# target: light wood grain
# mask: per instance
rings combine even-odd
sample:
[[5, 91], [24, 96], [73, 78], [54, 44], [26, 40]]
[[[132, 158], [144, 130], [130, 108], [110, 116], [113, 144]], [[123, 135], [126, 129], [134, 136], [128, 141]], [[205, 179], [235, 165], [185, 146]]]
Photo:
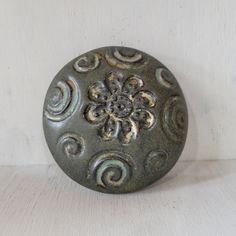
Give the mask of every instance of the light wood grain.
[[91, 191], [73, 182], [59, 170], [57, 166], [0, 167], [0, 236], [51, 236], [78, 235], [89, 236], [93, 235], [110, 236], [143, 236], [170, 235], [213, 236], [217, 235], [228, 236], [236, 235], [236, 161], [199, 161], [197, 162], [179, 162], [175, 168], [164, 178], [150, 187], [137, 193], [122, 195], [107, 195]]

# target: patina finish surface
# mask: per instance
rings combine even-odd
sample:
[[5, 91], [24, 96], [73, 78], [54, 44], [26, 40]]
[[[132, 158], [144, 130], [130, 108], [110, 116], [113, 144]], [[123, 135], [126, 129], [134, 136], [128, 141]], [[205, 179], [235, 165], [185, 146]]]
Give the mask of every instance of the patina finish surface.
[[108, 193], [123, 193], [135, 191], [149, 185], [163, 176], [174, 166], [182, 151], [185, 143], [187, 133], [188, 119], [186, 103], [181, 89], [174, 76], [166, 67], [150, 55], [135, 49], [120, 47], [105, 47], [91, 51], [76, 58], [63, 67], [53, 80], [49, 88], [45, 99], [43, 115], [43, 124], [46, 139], [51, 152], [55, 160], [64, 172], [74, 180], [84, 186], [97, 191]]

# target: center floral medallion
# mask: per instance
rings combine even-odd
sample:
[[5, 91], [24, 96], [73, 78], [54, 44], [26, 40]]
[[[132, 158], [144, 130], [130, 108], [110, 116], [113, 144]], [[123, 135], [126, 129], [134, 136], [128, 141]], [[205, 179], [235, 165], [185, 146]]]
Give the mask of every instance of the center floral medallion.
[[141, 129], [150, 129], [154, 124], [155, 120], [155, 115], [152, 110], [156, 103], [156, 96], [151, 92], [147, 90], [144, 90], [144, 85], [143, 81], [139, 76], [133, 75], [127, 78], [125, 78], [123, 74], [119, 72], [111, 72], [105, 77], [104, 81], [99, 81], [91, 85], [88, 90], [88, 95], [91, 102], [86, 108], [84, 114], [87, 121], [93, 124], [101, 124], [98, 130], [98, 134], [105, 142], [117, 138], [121, 143], [126, 144], [130, 143], [132, 139], [136, 139], [138, 134]]

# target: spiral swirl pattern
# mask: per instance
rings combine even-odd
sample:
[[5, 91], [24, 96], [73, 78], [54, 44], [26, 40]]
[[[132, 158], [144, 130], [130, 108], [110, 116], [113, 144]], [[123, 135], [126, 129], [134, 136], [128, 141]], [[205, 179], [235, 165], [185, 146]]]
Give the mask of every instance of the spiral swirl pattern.
[[128, 157], [123, 153], [121, 153], [113, 151], [108, 151], [108, 152], [100, 154], [99, 155], [94, 157], [90, 166], [89, 171], [89, 177], [93, 179], [94, 182], [95, 180], [96, 185], [100, 186], [108, 190], [110, 190], [124, 186], [130, 179], [131, 175], [131, 164], [129, 160], [127, 159]]
[[79, 156], [83, 153], [84, 149], [84, 140], [76, 134], [70, 133], [66, 133], [68, 134], [64, 134], [59, 140], [58, 145], [62, 148], [62, 152], [69, 158], [74, 158]]
[[165, 87], [170, 89], [171, 88], [175, 88], [177, 84], [176, 80], [175, 79], [169, 70], [168, 70], [164, 68], [157, 68], [155, 74], [156, 78], [161, 85]]
[[55, 121], [61, 121], [65, 119], [71, 115], [74, 111], [78, 103], [79, 99], [79, 89], [77, 83], [73, 78], [70, 78], [66, 81], [59, 81], [56, 86], [51, 89], [50, 94], [46, 108], [45, 112], [45, 116], [50, 120]]
[[92, 54], [94, 55], [84, 56], [80, 57], [79, 59], [75, 61], [74, 66], [74, 68], [77, 72], [84, 73], [91, 71], [95, 69], [99, 66], [101, 57], [99, 54]]
[[114, 57], [119, 60], [123, 62], [134, 63], [140, 61], [142, 58], [142, 54], [137, 52], [136, 52], [131, 56], [126, 56], [121, 54], [121, 52], [116, 49], [114, 52]]
[[187, 122], [188, 124], [187, 115], [187, 108], [185, 103], [181, 97], [177, 96], [173, 96], [168, 99], [164, 106], [162, 118], [162, 125], [163, 129], [166, 134], [172, 141], [177, 142], [184, 141], [185, 139], [186, 134], [187, 130]]
[[154, 174], [163, 170], [167, 167], [168, 163], [168, 160], [169, 156], [166, 151], [157, 149], [152, 151], [147, 155], [147, 157], [145, 160], [144, 166], [147, 174]]
[[123, 54], [120, 50], [116, 48], [114, 51], [109, 51], [105, 54], [105, 58], [106, 60], [109, 65], [114, 66], [120, 69], [124, 69], [137, 68], [146, 64], [148, 62], [144, 60], [143, 56], [140, 52], [134, 51], [136, 50], [130, 49], [127, 51], [129, 52], [127, 55]]

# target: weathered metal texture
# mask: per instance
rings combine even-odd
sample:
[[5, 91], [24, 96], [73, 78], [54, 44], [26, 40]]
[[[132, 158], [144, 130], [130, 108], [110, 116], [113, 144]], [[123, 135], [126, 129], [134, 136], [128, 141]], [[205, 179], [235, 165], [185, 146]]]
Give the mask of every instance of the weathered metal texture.
[[77, 182], [84, 186], [97, 191], [108, 193], [123, 193], [135, 191], [149, 185], [163, 176], [174, 166], [180, 155], [184, 146], [187, 133], [188, 119], [186, 103], [180, 87], [173, 74], [162, 64], [154, 58], [139, 50], [122, 47], [105, 47], [94, 50], [82, 55], [68, 63], [56, 76], [49, 87], [45, 100], [43, 115], [43, 124], [46, 139], [51, 152], [55, 160], [65, 173]]

